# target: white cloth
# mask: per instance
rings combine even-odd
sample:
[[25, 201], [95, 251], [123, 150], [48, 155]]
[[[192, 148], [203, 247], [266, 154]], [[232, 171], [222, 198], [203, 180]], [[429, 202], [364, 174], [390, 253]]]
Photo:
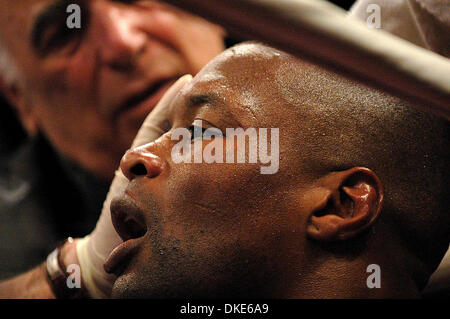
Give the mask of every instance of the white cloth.
[[349, 12], [349, 16], [365, 21], [374, 13], [368, 7], [375, 4], [379, 6], [381, 15], [381, 29], [382, 29], [422, 47], [430, 50], [447, 57], [450, 57], [450, 0], [358, 0], [352, 7]]
[[[116, 232], [111, 219], [110, 206], [112, 199], [123, 191], [128, 184], [128, 180], [118, 168], [103, 206], [102, 212], [95, 229], [91, 234], [85, 237], [78, 242], [76, 248], [77, 255], [80, 265], [83, 282], [91, 297], [96, 299], [109, 297], [114, 282], [116, 278], [114, 275], [106, 273], [103, 267], [104, 262], [114, 248], [123, 241]], [[181, 89], [192, 79], [192, 75], [185, 75], [178, 80], [175, 84], [171, 86], [145, 120], [132, 144], [132, 148], [154, 141], [164, 133], [164, 125], [172, 101]]]
[[441, 290], [445, 289], [449, 289], [450, 285], [450, 247], [442, 260], [437, 270], [433, 274], [429, 280], [428, 284], [424, 291], [426, 293], [430, 293]]

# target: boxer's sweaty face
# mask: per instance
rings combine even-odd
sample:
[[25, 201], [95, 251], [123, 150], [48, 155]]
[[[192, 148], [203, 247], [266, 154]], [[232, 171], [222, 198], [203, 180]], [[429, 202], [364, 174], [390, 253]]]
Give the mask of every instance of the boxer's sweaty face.
[[14, 62], [19, 74], [19, 80], [15, 85], [17, 98], [12, 103], [21, 106], [21, 112], [41, 130], [61, 152], [102, 177], [110, 178], [124, 152], [129, 146], [143, 120], [171, 83], [180, 76], [187, 73], [195, 74], [211, 59], [223, 50], [223, 33], [220, 28], [207, 22], [155, 1], [110, 1], [102, 0], [80, 1], [48, 0], [24, 0], [18, 1], [0, 0], [0, 18], [4, 25], [0, 33], [1, 45], [6, 47]]
[[[112, 209], [116, 227], [123, 238], [138, 237], [126, 242], [120, 253], [115, 255], [115, 271], [120, 275], [114, 286], [114, 297], [161, 297], [280, 296], [289, 292], [283, 290], [288, 284], [289, 278], [284, 277], [288, 269], [299, 269], [304, 241], [298, 231], [305, 223], [304, 216], [294, 213], [290, 198], [294, 194], [298, 194], [299, 180], [307, 180], [298, 170], [298, 165], [293, 160], [291, 140], [295, 130], [288, 122], [289, 111], [279, 104], [281, 100], [271, 81], [280, 57], [249, 45], [231, 50], [217, 58], [197, 75], [181, 92], [172, 104], [172, 129], [158, 140], [128, 153], [122, 160], [122, 169], [131, 181], [125, 193], [113, 202]], [[171, 153], [177, 141], [171, 139], [175, 129], [191, 127], [195, 120], [201, 120], [205, 128], [215, 127], [225, 132], [227, 128], [279, 128], [280, 167], [277, 173], [268, 175], [261, 174], [259, 163], [174, 163]], [[140, 230], [126, 228], [127, 215], [141, 222]], [[203, 142], [203, 148], [214, 141], [229, 139], [225, 136]]]

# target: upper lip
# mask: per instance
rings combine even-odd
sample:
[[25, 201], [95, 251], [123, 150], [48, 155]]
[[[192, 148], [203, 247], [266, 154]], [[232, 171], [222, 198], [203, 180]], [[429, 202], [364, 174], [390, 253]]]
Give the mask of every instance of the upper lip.
[[126, 192], [123, 196], [113, 199], [110, 206], [112, 222], [116, 230], [121, 238], [125, 241], [129, 239], [141, 237], [146, 233], [147, 229], [144, 217], [144, 214], [140, 208], [130, 196]]
[[110, 273], [114, 273], [118, 276], [125, 268], [132, 257], [137, 251], [147, 230], [143, 212], [129, 196], [126, 195], [115, 198], [111, 203], [111, 216], [113, 225], [117, 232], [124, 242], [116, 247], [111, 253], [105, 262], [104, 267], [106, 272]]

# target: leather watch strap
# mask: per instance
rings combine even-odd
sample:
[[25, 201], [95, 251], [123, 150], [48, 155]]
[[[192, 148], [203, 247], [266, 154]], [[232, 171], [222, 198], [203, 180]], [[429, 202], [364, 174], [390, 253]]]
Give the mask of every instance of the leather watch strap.
[[65, 271], [66, 267], [64, 265], [61, 260], [61, 247], [67, 242], [71, 242], [74, 240], [70, 237], [69, 237], [47, 256], [46, 264], [47, 278], [50, 285], [54, 294], [57, 299], [71, 299], [84, 298], [86, 297], [83, 289], [75, 287], [69, 287], [68, 283], [69, 273]]

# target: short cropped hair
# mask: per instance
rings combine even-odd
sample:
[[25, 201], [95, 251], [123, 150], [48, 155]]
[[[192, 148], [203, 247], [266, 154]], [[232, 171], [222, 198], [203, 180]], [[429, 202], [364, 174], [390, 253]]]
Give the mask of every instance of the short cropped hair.
[[424, 287], [428, 278], [438, 265], [448, 247], [450, 239], [449, 188], [450, 174], [449, 166], [450, 160], [450, 122], [423, 111], [399, 98], [342, 76], [318, 66], [287, 55], [285, 61], [276, 71], [276, 82], [285, 104], [295, 109], [300, 123], [308, 122], [307, 126], [298, 125], [301, 146], [298, 149], [303, 167], [319, 177], [331, 171], [338, 171], [357, 166], [367, 167], [375, 172], [382, 181], [385, 197], [384, 207], [378, 222], [384, 225], [381, 229], [391, 232], [390, 236], [395, 236], [408, 253], [417, 261], [416, 280], [420, 288]]

